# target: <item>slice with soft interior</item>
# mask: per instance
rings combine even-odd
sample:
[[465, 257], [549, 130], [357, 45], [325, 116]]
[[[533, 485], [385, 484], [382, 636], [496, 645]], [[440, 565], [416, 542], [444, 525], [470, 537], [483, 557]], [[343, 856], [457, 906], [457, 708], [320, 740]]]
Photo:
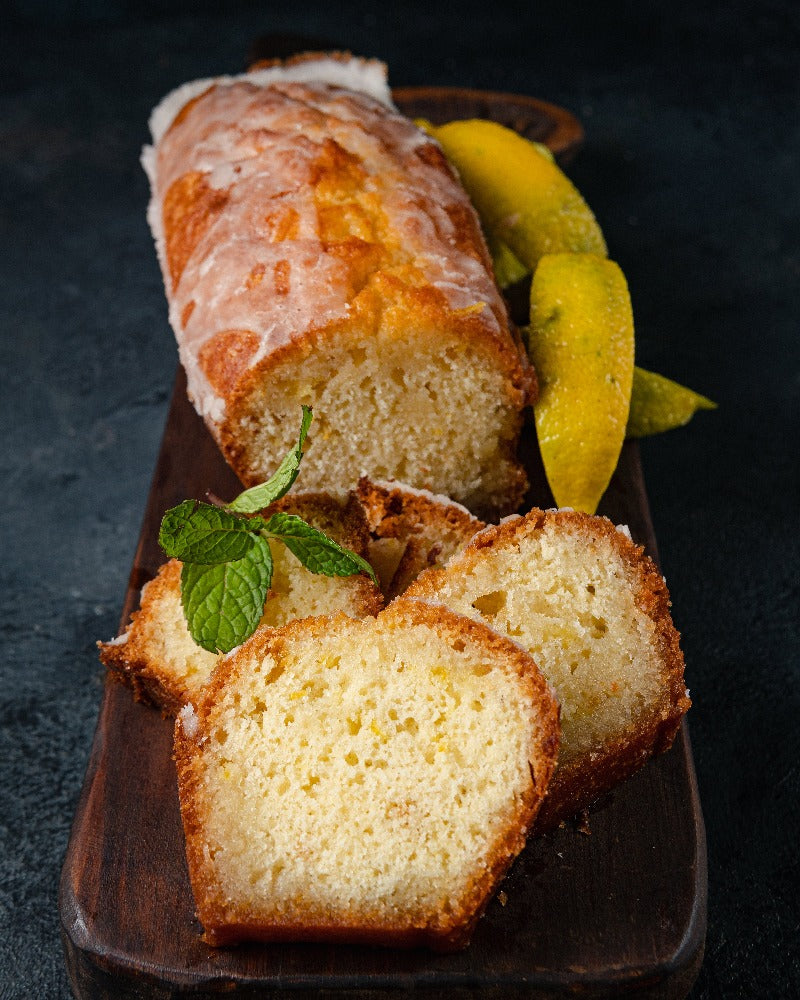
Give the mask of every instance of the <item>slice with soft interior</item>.
[[558, 767], [536, 827], [543, 830], [591, 805], [598, 797], [642, 766], [652, 755], [668, 748], [690, 703], [684, 682], [684, 660], [670, 612], [667, 585], [654, 563], [632, 542], [626, 529], [617, 528], [605, 518], [568, 511], [533, 510], [523, 517], [515, 517], [481, 532], [443, 568], [426, 571], [407, 589], [405, 597], [440, 603], [506, 635], [528, 651], [552, 687], [560, 703], [562, 734]]
[[176, 725], [175, 751], [191, 881], [206, 940], [215, 945], [242, 940], [323, 940], [428, 946], [445, 950], [463, 946], [502, 875], [523, 847], [556, 762], [559, 711], [545, 682], [527, 653], [485, 627], [446, 610], [400, 599], [376, 617], [358, 621], [342, 616], [303, 620], [276, 630], [261, 629], [221, 664], [202, 700], [183, 709]]

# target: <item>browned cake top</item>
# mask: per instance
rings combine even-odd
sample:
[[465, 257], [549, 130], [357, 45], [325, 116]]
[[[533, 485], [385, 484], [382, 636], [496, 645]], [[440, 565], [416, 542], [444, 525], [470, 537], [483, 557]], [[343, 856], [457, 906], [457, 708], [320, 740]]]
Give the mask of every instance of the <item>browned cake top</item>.
[[[185, 100], [169, 98], [169, 115], [155, 113], [157, 146], [144, 157], [154, 187], [150, 215], [170, 301], [170, 319], [176, 331], [192, 397], [199, 411], [214, 423], [224, 419], [225, 401], [240, 375], [263, 358], [306, 333], [346, 322], [359, 312], [359, 297], [378, 298], [387, 310], [405, 288], [431, 290], [448, 320], [507, 343], [507, 321], [474, 211], [436, 144], [412, 123], [375, 96], [374, 64], [352, 59], [350, 76], [357, 82], [363, 70], [365, 93], [323, 80], [283, 79], [272, 69], [184, 90]], [[214, 360], [221, 352], [226, 356], [222, 368]], [[320, 60], [322, 77], [330, 60]]]

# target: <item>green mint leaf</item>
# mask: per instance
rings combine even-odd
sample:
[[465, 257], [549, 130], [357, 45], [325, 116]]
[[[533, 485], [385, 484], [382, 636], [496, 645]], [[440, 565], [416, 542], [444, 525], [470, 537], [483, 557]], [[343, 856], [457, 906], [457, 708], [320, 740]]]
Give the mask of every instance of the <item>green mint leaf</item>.
[[255, 524], [212, 505], [188, 500], [165, 512], [159, 534], [159, 543], [168, 556], [192, 563], [218, 564], [241, 559], [251, 550], [262, 522]]
[[274, 474], [265, 482], [243, 492], [227, 506], [228, 510], [243, 513], [253, 513], [266, 507], [287, 493], [297, 477], [308, 430], [312, 420], [312, 412], [310, 407], [303, 405], [301, 426], [297, 445], [287, 454]]
[[285, 513], [276, 513], [266, 521], [265, 530], [285, 544], [294, 555], [313, 573], [331, 576], [349, 576], [361, 572], [367, 573], [377, 586], [377, 578], [373, 569], [365, 560], [355, 553], [345, 548], [297, 516]]
[[228, 652], [240, 644], [255, 631], [263, 614], [264, 606], [271, 581], [273, 564], [269, 544], [264, 537], [252, 535], [253, 545], [243, 558], [214, 565], [184, 563], [181, 574], [181, 594], [183, 607], [190, 633], [197, 644], [211, 652]]

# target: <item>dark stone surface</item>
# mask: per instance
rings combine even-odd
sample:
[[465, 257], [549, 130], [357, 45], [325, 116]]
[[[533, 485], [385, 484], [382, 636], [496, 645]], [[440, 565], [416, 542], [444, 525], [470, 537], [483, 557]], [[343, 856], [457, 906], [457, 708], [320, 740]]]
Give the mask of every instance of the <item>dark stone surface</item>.
[[690, 720], [709, 843], [709, 923], [706, 960], [692, 998], [800, 996], [800, 888], [796, 844], [800, 813], [800, 655], [800, 564], [797, 532], [800, 369], [799, 7], [790, 2], [677, 3], [557, 4], [367, 4], [269, 6], [200, 4], [111, 3], [19, 2], [7, 6], [0, 41], [0, 368], [3, 374], [2, 476], [6, 494], [0, 584], [3, 683], [0, 692], [0, 997], [69, 997], [58, 934], [57, 882], [99, 705], [101, 673], [93, 641], [114, 634], [173, 378], [175, 353], [155, 257], [145, 220], [146, 182], [137, 160], [149, 111], [167, 89], [189, 78], [240, 69], [252, 39], [265, 32], [301, 32], [389, 61], [393, 84], [456, 84], [527, 93], [565, 105], [584, 121], [588, 141], [569, 171], [591, 204], [632, 287], [640, 363], [692, 385], [719, 401], [719, 410], [642, 446], [662, 563], [672, 591], [695, 703]]

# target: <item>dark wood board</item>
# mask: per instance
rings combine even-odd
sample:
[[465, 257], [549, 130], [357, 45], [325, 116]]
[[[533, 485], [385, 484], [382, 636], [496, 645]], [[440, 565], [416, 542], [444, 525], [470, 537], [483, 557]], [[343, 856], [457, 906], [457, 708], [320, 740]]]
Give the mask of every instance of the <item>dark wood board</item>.
[[[213, 949], [202, 943], [186, 869], [171, 748], [172, 724], [153, 709], [134, 702], [129, 690], [108, 680], [62, 874], [59, 901], [65, 959], [75, 995], [80, 998], [208, 998], [230, 993], [242, 997], [378, 997], [408, 990], [425, 997], [605, 997], [678, 998], [687, 995], [702, 960], [706, 920], [705, 836], [687, 728], [683, 724], [673, 748], [615, 791], [591, 813], [590, 835], [570, 825], [529, 843], [480, 922], [469, 949], [454, 955], [337, 945], [282, 944]], [[141, 586], [153, 576], [164, 558], [156, 542], [163, 510], [188, 497], [203, 497], [207, 490], [228, 499], [241, 489], [187, 400], [183, 374], [179, 370], [122, 614], [123, 626], [137, 605]], [[502, 95], [441, 91], [438, 107], [432, 90], [396, 93], [406, 113], [438, 119], [489, 114], [545, 142], [555, 134], [546, 104]], [[657, 556], [637, 445], [627, 442], [600, 512], [629, 525], [633, 536]], [[531, 479], [530, 503], [552, 506], [532, 432], [527, 427], [523, 448]]]

